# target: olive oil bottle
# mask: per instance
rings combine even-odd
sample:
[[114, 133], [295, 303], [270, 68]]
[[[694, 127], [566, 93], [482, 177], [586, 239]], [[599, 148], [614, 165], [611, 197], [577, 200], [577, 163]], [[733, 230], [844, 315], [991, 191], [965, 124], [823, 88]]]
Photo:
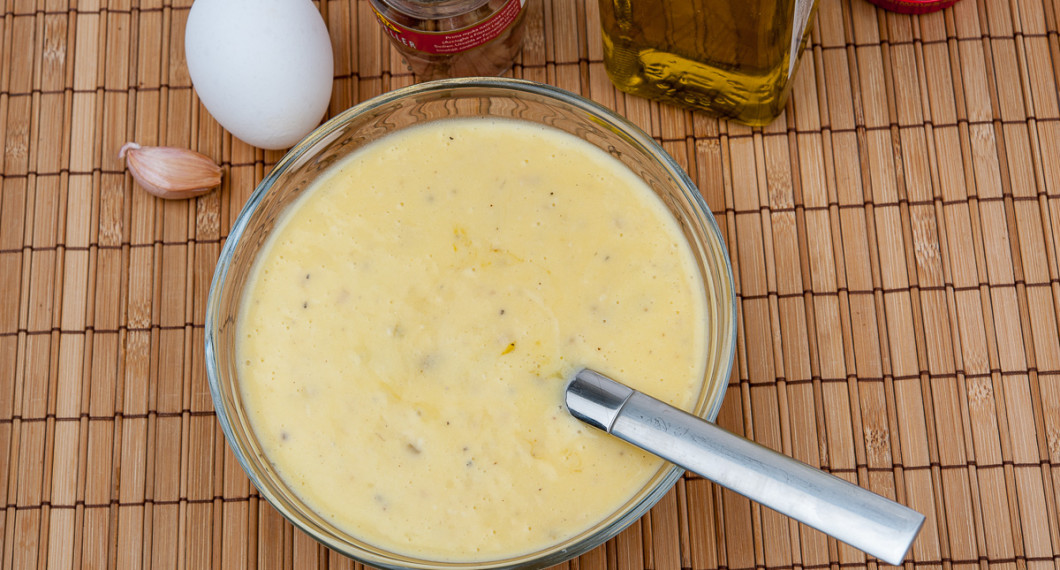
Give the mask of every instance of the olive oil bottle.
[[753, 126], [763, 126], [772, 121], [784, 108], [799, 57], [808, 37], [817, 0], [599, 0], [604, 43], [605, 66], [612, 82], [621, 90], [637, 95], [701, 109]]

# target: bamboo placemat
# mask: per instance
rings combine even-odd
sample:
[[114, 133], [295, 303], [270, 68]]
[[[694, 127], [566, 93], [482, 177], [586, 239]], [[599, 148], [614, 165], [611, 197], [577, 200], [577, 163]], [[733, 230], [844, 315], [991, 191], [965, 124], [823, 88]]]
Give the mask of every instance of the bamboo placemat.
[[[734, 263], [739, 300], [739, 345], [720, 425], [917, 508], [929, 517], [905, 564], [934, 568], [1060, 569], [1060, 96], [1060, 4], [1055, 0], [964, 0], [942, 13], [913, 17], [880, 12], [864, 0], [823, 0], [787, 113], [766, 129], [755, 130], [615, 92], [603, 70], [596, 1], [544, 0], [531, 6], [527, 47], [512, 74], [581, 93], [621, 112], [656, 137], [693, 176], [720, 221]], [[250, 148], [224, 132], [197, 102], [183, 59], [183, 31], [190, 0], [5, 0], [0, 25], [0, 458], [0, 568], [137, 567], [356, 567], [294, 529], [258, 498], [229, 451], [212, 412], [203, 363], [203, 320], [208, 284], [222, 242], [247, 195], [282, 154]], [[872, 567], [878, 562], [693, 476], [686, 476], [651, 513], [608, 544], [568, 564], [570, 568], [696, 568], [728, 570]], [[365, 0], [325, 0], [321, 5], [337, 54], [331, 113], [413, 80], [385, 42]], [[159, 202], [134, 186], [116, 152], [127, 140], [196, 148], [224, 164], [222, 189], [192, 201]]]

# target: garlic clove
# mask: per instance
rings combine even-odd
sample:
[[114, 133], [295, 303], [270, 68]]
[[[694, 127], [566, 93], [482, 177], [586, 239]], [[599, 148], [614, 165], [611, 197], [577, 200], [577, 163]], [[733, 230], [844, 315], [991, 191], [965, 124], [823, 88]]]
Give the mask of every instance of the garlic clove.
[[120, 149], [119, 158], [125, 158], [127, 168], [137, 182], [151, 194], [164, 199], [186, 199], [205, 194], [221, 183], [221, 169], [214, 161], [202, 154], [191, 150], [173, 147], [143, 146], [133, 142], [128, 142]]

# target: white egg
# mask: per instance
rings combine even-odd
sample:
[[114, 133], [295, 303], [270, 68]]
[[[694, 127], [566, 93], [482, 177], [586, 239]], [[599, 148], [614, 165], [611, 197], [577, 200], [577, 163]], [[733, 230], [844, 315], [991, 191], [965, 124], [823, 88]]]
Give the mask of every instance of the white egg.
[[319, 12], [310, 0], [195, 0], [189, 13], [185, 36], [186, 60], [193, 85], [201, 101], [217, 121], [235, 136], [252, 145], [267, 149], [280, 149], [292, 146], [320, 123], [329, 103], [333, 77], [333, 53], [327, 29]]

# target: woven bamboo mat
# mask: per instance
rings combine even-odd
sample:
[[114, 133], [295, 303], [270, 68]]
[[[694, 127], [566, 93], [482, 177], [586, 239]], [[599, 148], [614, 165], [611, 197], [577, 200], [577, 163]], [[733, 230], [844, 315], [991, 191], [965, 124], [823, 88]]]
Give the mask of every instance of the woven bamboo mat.
[[[765, 130], [753, 130], [615, 92], [605, 76], [595, 0], [546, 0], [531, 7], [529, 40], [513, 75], [557, 85], [613, 107], [651, 133], [692, 174], [720, 221], [735, 265], [740, 315], [737, 362], [719, 421], [723, 426], [913, 506], [929, 518], [906, 563], [929, 568], [1060, 569], [1060, 97], [1060, 3], [1055, 0], [964, 0], [944, 12], [917, 18], [886, 13], [861, 0], [823, 0], [787, 113]], [[288, 526], [255, 492], [230, 454], [212, 412], [203, 363], [204, 304], [218, 251], [242, 202], [281, 154], [251, 148], [227, 135], [198, 104], [183, 61], [183, 31], [190, 0], [5, 0], [0, 21], [0, 434], [0, 568], [177, 567], [347, 568], [357, 566]], [[725, 568], [730, 570], [873, 567], [877, 562], [694, 476], [686, 476], [651, 513], [607, 545], [568, 564], [570, 568]], [[383, 38], [365, 0], [327, 0], [321, 4], [337, 52], [332, 113], [412, 80]], [[224, 164], [223, 189], [192, 201], [158, 202], [133, 185], [116, 153], [126, 140], [196, 148]]]

